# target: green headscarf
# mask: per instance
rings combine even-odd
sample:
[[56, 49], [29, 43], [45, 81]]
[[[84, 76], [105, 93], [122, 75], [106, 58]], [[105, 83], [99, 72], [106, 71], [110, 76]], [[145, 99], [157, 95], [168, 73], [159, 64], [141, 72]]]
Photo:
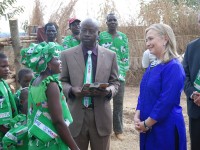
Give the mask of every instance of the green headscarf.
[[52, 42], [46, 43], [47, 42], [43, 42], [39, 44], [35, 44], [33, 43], [28, 47], [30, 48], [25, 48], [21, 50], [21, 57], [22, 55], [21, 63], [27, 67], [32, 69], [34, 72], [39, 73], [45, 71], [47, 67], [47, 63], [54, 57], [59, 57], [61, 50], [63, 49], [62, 46], [56, 43]]

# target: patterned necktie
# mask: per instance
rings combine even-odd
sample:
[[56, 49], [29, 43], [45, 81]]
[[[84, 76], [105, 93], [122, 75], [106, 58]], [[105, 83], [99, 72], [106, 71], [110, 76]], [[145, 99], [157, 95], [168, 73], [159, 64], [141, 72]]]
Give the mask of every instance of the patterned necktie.
[[[88, 58], [87, 59], [86, 66], [84, 74], [84, 84], [88, 83], [92, 83], [92, 56], [91, 58], [92, 51], [90, 50], [86, 53], [88, 53]], [[91, 101], [91, 97], [84, 97], [83, 100], [83, 104], [86, 108], [87, 107], [92, 104]]]

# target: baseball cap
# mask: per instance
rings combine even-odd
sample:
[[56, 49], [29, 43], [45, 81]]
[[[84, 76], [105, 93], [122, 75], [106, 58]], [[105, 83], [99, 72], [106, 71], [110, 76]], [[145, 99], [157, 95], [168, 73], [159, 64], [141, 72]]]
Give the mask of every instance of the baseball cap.
[[69, 25], [76, 21], [81, 22], [80, 20], [75, 18], [70, 18], [72, 19], [69, 19], [68, 23], [69, 21]]

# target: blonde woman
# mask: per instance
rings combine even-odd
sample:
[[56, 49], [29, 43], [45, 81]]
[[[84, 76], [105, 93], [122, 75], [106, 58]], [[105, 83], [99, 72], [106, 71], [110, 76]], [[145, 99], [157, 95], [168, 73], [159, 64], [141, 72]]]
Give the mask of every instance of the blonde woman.
[[176, 50], [176, 43], [175, 36], [172, 29], [168, 25], [164, 24], [154, 24], [145, 30], [146, 42], [147, 47], [152, 55], [153, 54], [158, 58], [160, 63], [154, 67], [148, 67], [145, 73], [141, 82], [140, 89], [140, 94], [138, 100], [137, 109], [134, 118], [135, 126], [136, 130], [140, 132], [140, 149], [143, 150], [186, 150], [186, 134], [184, 120], [182, 113], [182, 109], [180, 105], [180, 99], [181, 93], [183, 89], [185, 77], [185, 73], [179, 60], [179, 56]]

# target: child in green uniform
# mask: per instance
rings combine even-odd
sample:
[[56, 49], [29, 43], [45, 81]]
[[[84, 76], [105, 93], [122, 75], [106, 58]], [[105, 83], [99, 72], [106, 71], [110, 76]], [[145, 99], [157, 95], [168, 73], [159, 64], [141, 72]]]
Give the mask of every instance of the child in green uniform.
[[2, 149], [2, 139], [5, 134], [9, 129], [9, 125], [10, 121], [13, 117], [17, 115], [17, 110], [15, 102], [11, 91], [8, 85], [5, 81], [4, 78], [5, 80], [8, 76], [10, 70], [9, 69], [8, 60], [7, 56], [1, 53], [0, 54], [0, 149]]
[[[20, 115], [18, 115], [14, 118], [11, 120], [10, 125], [11, 129], [7, 132], [3, 138], [3, 145], [4, 149], [8, 149], [27, 150], [28, 148], [28, 131], [26, 118], [28, 103], [28, 88], [29, 84], [33, 77], [33, 71], [27, 68], [23, 68], [25, 69], [21, 69], [18, 73], [18, 81], [21, 86], [19, 90], [15, 93], [14, 97], [17, 107], [18, 111]], [[15, 139], [10, 137], [15, 137]]]
[[27, 114], [27, 110], [28, 104], [27, 106], [28, 96], [28, 89], [30, 82], [32, 79], [34, 75], [31, 69], [25, 68], [21, 69], [18, 73], [18, 81], [20, 85], [21, 86], [19, 90], [18, 89], [14, 96], [18, 111], [21, 115], [21, 113], [23, 114]]
[[78, 146], [77, 146], [72, 137], [68, 128], [68, 125], [72, 122], [72, 118], [67, 105], [65, 97], [63, 93], [61, 84], [56, 76], [58, 74], [61, 72], [61, 61], [59, 60], [59, 56], [60, 52], [58, 44], [52, 42], [46, 43], [42, 43], [37, 45], [33, 45], [30, 47], [21, 51], [22, 59], [22, 63], [27, 67], [31, 68], [34, 72], [39, 73], [39, 76], [32, 80], [29, 88], [28, 107], [28, 127], [29, 141], [28, 150], [41, 150], [46, 149], [51, 150], [68, 150], [69, 148], [72, 150], [79, 150]]

